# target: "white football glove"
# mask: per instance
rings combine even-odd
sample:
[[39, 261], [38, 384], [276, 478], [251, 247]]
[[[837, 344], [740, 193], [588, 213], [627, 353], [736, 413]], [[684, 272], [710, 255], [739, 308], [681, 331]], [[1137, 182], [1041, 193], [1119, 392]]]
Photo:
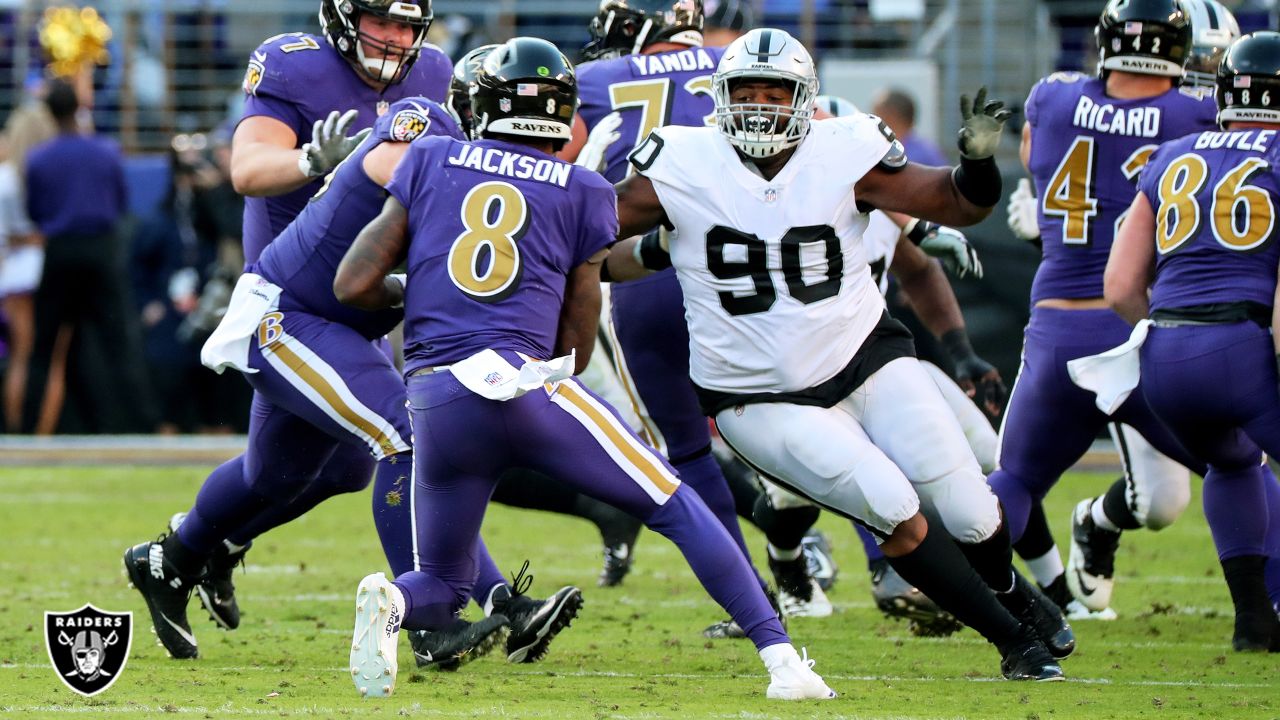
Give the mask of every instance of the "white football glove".
[[[980, 280], [983, 275], [983, 269], [976, 250], [968, 241], [964, 234], [953, 228], [927, 223], [929, 224], [909, 226], [908, 236], [912, 236], [912, 231], [919, 227], [923, 227], [923, 232], [916, 244], [927, 254], [940, 260], [948, 272], [961, 278], [971, 275]], [[915, 219], [914, 223], [924, 223]]]
[[621, 123], [621, 115], [616, 112], [612, 112], [602, 118], [595, 128], [590, 131], [587, 141], [579, 153], [574, 164], [597, 172], [603, 172], [608, 148], [621, 137], [617, 129]]
[[993, 155], [1003, 132], [1004, 124], [1013, 113], [1004, 107], [1004, 102], [997, 100], [987, 101], [987, 89], [983, 85], [972, 100], [965, 94], [960, 97], [960, 106], [963, 122], [959, 134], [959, 148], [962, 155], [969, 160], [979, 160]]
[[1014, 235], [1023, 240], [1034, 241], [1038, 239], [1040, 235], [1038, 224], [1038, 201], [1034, 194], [1030, 181], [1026, 178], [1021, 178], [1015, 190], [1010, 196], [1007, 206], [1007, 219], [1008, 225]]
[[326, 175], [344, 159], [372, 132], [372, 128], [367, 128], [350, 137], [346, 137], [346, 131], [358, 115], [357, 109], [351, 109], [340, 115], [338, 111], [333, 111], [323, 120], [318, 120], [314, 123], [312, 140], [302, 146], [298, 164], [300, 170], [307, 178], [314, 178]]
[[403, 294], [407, 287], [407, 273], [393, 273], [386, 276], [399, 284], [402, 292], [402, 299], [400, 303], [392, 307], [395, 308], [404, 308]]

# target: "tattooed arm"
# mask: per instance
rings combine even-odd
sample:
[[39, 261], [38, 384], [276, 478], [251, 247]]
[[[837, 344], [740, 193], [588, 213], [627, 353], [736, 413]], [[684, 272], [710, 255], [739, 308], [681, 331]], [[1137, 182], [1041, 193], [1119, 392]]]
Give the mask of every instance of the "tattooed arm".
[[361, 231], [339, 265], [333, 287], [335, 295], [340, 302], [365, 310], [377, 310], [400, 306], [404, 301], [404, 284], [402, 278], [387, 275], [405, 259], [407, 247], [407, 212], [397, 199], [389, 196], [380, 214]]

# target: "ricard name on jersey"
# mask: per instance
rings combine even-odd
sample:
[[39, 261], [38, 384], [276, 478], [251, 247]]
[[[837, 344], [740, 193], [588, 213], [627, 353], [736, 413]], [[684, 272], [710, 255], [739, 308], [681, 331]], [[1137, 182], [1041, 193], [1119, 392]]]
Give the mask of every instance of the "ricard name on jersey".
[[1149, 106], [1120, 109], [1109, 103], [1099, 104], [1086, 95], [1080, 95], [1073, 116], [1073, 125], [1082, 128], [1110, 134], [1150, 138], [1156, 137], [1160, 130], [1161, 108], [1156, 106]]

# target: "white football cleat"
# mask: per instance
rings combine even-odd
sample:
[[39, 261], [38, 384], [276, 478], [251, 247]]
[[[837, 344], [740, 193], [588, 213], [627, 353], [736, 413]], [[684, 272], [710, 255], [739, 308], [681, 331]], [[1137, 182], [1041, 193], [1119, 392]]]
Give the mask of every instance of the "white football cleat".
[[386, 697], [393, 693], [398, 670], [397, 655], [398, 635], [403, 618], [404, 602], [401, 592], [380, 572], [366, 576], [357, 588], [355, 623], [348, 667], [357, 690], [363, 697]]
[[770, 669], [771, 681], [767, 689], [767, 697], [771, 699], [793, 700], [814, 699], [834, 699], [837, 693], [826, 685], [822, 677], [812, 670], [815, 661], [807, 657], [807, 650], [802, 649], [803, 655], [797, 655], [793, 650], [778, 664]]
[[1064, 609], [1064, 613], [1069, 621], [1083, 620], [1111, 621], [1117, 619], [1118, 616], [1114, 608], [1108, 607], [1100, 611], [1091, 610], [1086, 607], [1077, 600], [1073, 598]]
[[832, 615], [834, 611], [833, 605], [816, 579], [810, 577], [807, 581], [810, 593], [808, 599], [790, 593], [780, 585], [777, 592], [779, 605], [786, 617], [827, 617]]

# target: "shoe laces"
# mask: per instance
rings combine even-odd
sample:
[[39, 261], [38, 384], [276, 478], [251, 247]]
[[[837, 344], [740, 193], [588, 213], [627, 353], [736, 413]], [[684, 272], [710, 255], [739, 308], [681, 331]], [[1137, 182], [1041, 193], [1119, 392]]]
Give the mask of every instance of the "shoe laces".
[[518, 572], [512, 575], [511, 594], [511, 599], [521, 596], [527, 593], [531, 586], [533, 581], [533, 575], [529, 571], [530, 561], [526, 559]]
[[802, 665], [811, 670], [817, 662], [807, 656], [807, 647], [801, 647], [800, 660]]

